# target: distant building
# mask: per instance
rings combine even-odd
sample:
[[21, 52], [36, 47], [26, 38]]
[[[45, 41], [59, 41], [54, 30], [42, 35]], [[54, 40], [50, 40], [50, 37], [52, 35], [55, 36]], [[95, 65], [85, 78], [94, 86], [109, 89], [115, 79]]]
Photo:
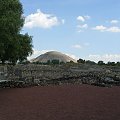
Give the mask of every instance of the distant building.
[[72, 61], [76, 63], [77, 61], [76, 60], [72, 58], [67, 55], [64, 54], [60, 52], [55, 51], [51, 51], [49, 52], [45, 52], [47, 53], [43, 54], [32, 60], [32, 62], [38, 62], [45, 63], [49, 61], [55, 60], [59, 60], [59, 62], [64, 62], [64, 63]]

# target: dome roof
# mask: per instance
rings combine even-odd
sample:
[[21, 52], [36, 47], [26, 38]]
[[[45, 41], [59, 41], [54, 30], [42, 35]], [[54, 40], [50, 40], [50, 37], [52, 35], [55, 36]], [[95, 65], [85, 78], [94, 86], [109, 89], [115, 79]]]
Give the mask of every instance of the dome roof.
[[50, 61], [55, 60], [59, 60], [61, 62], [66, 62], [64, 63], [69, 62], [71, 61], [76, 62], [76, 60], [72, 58], [67, 55], [64, 54], [60, 52], [55, 51], [51, 51], [49, 52], [45, 52], [47, 53], [43, 54], [32, 60], [32, 62], [41, 62], [46, 63], [49, 59]]

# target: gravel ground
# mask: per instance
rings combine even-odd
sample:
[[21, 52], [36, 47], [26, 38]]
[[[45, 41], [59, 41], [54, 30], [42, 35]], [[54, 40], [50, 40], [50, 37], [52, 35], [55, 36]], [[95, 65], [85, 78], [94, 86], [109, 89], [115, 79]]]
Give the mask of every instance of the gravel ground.
[[120, 120], [120, 87], [105, 88], [93, 86], [85, 85], [63, 85], [59, 86], [47, 86], [43, 87], [37, 86], [39, 87], [22, 88], [4, 89], [0, 89], [0, 120]]

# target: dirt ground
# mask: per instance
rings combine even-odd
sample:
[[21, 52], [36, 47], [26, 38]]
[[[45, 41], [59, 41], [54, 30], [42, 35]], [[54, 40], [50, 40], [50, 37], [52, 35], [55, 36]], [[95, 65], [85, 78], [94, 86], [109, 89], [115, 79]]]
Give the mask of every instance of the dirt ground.
[[106, 88], [92, 86], [86, 85], [63, 85], [59, 86], [47, 86], [43, 87], [39, 86], [40, 87], [22, 88], [4, 89], [0, 89], [0, 120], [120, 120], [120, 87]]

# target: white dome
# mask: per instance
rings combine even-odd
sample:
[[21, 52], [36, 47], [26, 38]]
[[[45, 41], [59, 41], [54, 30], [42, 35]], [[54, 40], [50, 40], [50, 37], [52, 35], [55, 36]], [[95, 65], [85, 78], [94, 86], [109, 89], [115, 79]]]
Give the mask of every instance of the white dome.
[[76, 62], [76, 60], [60, 52], [55, 51], [51, 51], [49, 52], [45, 52], [47, 53], [43, 54], [32, 60], [32, 62], [41, 62], [46, 63], [49, 59], [50, 61], [55, 60], [59, 60], [61, 62], [66, 62], [64, 63], [69, 62], [71, 61]]

